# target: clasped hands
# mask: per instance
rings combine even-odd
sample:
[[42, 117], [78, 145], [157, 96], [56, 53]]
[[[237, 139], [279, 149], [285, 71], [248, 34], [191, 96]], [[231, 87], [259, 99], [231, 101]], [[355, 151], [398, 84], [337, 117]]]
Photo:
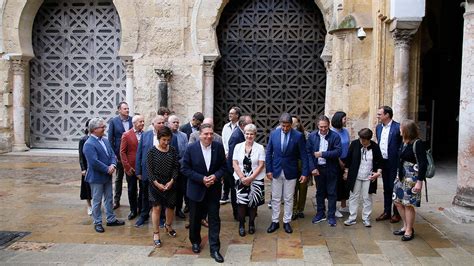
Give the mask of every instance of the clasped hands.
[[204, 176], [203, 181], [204, 185], [207, 187], [209, 187], [215, 183], [216, 179], [217, 179], [215, 175], [212, 175], [208, 176]]
[[[305, 183], [307, 181], [307, 177], [305, 176], [300, 176], [299, 181], [301, 183]], [[266, 174], [267, 178], [267, 179], [272, 180], [273, 178], [273, 174], [270, 172]]]
[[155, 186], [161, 191], [166, 191], [170, 189], [171, 189], [172, 186], [174, 181], [172, 178], [170, 181], [165, 184], [162, 184], [156, 181], [154, 181]]
[[108, 167], [108, 171], [107, 171], [109, 175], [112, 175], [115, 171], [116, 170], [115, 165], [111, 165]]

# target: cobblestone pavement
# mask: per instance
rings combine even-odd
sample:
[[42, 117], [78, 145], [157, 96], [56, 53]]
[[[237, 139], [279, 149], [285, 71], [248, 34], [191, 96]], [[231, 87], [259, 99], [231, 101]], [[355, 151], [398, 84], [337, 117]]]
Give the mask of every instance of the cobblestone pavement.
[[[207, 232], [203, 229], [203, 250], [198, 256], [192, 253], [183, 220], [178, 218], [175, 222], [178, 238], [168, 238], [163, 230], [161, 236], [164, 247], [157, 249], [152, 248], [152, 228], [150, 223], [140, 229], [133, 226], [134, 221], [127, 221], [124, 227], [107, 227], [104, 234], [95, 233], [90, 218], [86, 213], [85, 201], [79, 200], [80, 174], [76, 156], [65, 154], [50, 156], [35, 152], [0, 155], [0, 231], [26, 231], [32, 233], [4, 249], [0, 249], [0, 265], [32, 264], [148, 264], [159, 265], [210, 264], [215, 262], [210, 257], [207, 242]], [[257, 220], [257, 231], [255, 235], [239, 236], [237, 223], [232, 220], [230, 203], [221, 207], [221, 251], [227, 264], [283, 265], [344, 264], [382, 265], [400, 264], [443, 265], [473, 265], [474, 243], [474, 225], [455, 224], [443, 214], [443, 209], [450, 207], [456, 188], [456, 171], [454, 162], [438, 165], [436, 178], [429, 181], [429, 203], [423, 201], [417, 215], [415, 240], [408, 242], [403, 242], [391, 233], [401, 225], [372, 221], [372, 228], [365, 228], [360, 221], [355, 225], [348, 227], [342, 223], [346, 217], [338, 219], [337, 227], [332, 228], [326, 223], [311, 225], [311, 218], [314, 214], [314, 186], [309, 189], [305, 213], [306, 217], [292, 222], [294, 234], [287, 234], [281, 229], [272, 234], [266, 234], [266, 228], [270, 222], [271, 212], [265, 205], [259, 208]], [[374, 199], [373, 217], [381, 213], [383, 203], [381, 185]], [[128, 209], [125, 187], [121, 202], [123, 206], [115, 212], [119, 218], [126, 220]]]

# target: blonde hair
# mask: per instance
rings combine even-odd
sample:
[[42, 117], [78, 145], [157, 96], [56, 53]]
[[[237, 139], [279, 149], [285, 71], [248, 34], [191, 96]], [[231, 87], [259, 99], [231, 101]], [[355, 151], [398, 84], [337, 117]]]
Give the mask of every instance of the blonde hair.
[[244, 128], [244, 132], [250, 131], [251, 132], [256, 133], [257, 131], [257, 129], [255, 125], [253, 124], [247, 124]]
[[419, 138], [420, 134], [419, 131], [420, 133], [419, 127], [415, 121], [408, 119], [401, 122], [401, 131], [402, 137], [404, 142], [409, 142]]

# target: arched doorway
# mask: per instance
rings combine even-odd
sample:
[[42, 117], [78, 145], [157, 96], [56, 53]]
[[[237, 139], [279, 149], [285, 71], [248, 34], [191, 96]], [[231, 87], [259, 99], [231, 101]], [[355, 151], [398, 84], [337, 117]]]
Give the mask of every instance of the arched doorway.
[[30, 61], [30, 138], [32, 147], [41, 148], [76, 148], [86, 120], [92, 117], [101, 117], [109, 120], [115, 113], [116, 107], [119, 102], [125, 99], [125, 69], [122, 61], [118, 56], [121, 32], [119, 16], [111, 0], [73, 0], [69, 1], [53, 0], [45, 0], [38, 12], [34, 21], [32, 39], [35, 58]]
[[278, 118], [282, 112], [288, 112], [292, 115], [300, 116], [306, 128], [313, 128], [314, 121], [318, 114], [324, 113], [324, 106], [326, 79], [326, 71], [321, 56], [325, 43], [326, 30], [321, 12], [313, 1], [293, 0], [276, 1], [270, 0], [248, 0], [246, 1], [231, 1], [224, 9], [217, 28], [217, 35], [221, 58], [217, 63], [214, 71], [215, 77], [214, 100], [214, 117], [216, 128], [220, 129], [226, 123], [228, 109], [233, 106], [238, 106], [242, 109], [244, 114], [251, 114], [259, 130], [257, 140], [261, 143], [266, 143], [268, 134], [278, 123]]

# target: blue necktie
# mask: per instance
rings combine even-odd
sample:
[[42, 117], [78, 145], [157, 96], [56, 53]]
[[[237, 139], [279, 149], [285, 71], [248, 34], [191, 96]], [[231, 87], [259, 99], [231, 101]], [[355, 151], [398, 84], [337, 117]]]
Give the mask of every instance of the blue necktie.
[[284, 133], [284, 139], [283, 144], [282, 153], [285, 153], [287, 148], [288, 140], [288, 133]]

